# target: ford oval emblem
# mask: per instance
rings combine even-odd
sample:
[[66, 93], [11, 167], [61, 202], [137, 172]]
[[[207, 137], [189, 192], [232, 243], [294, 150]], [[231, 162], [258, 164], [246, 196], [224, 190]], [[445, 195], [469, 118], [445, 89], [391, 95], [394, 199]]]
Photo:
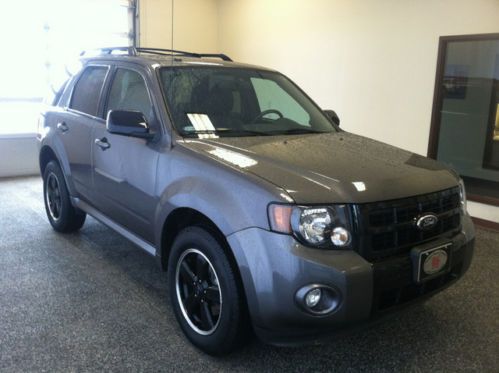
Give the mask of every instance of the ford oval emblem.
[[426, 214], [417, 218], [416, 222], [416, 226], [421, 230], [428, 230], [433, 228], [437, 225], [438, 221], [438, 217], [436, 215], [432, 214]]

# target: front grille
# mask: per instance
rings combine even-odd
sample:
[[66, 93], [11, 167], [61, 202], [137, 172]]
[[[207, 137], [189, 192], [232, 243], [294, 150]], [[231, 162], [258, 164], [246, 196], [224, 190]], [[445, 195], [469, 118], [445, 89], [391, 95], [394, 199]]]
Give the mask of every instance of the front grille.
[[387, 259], [373, 265], [373, 300], [372, 311], [373, 315], [414, 300], [420, 297], [438, 290], [444, 287], [461, 276], [463, 270], [464, 258], [464, 250], [453, 251], [452, 266], [447, 273], [429, 280], [422, 283], [415, 283], [412, 278], [412, 263], [409, 257], [402, 257]]
[[[408, 252], [413, 247], [437, 237], [455, 234], [460, 228], [460, 200], [459, 187], [415, 197], [383, 202], [360, 204], [354, 207], [357, 211], [357, 222], [359, 234], [358, 250], [363, 257], [373, 261], [391, 256]], [[415, 224], [418, 217], [427, 213], [435, 214], [438, 218], [436, 226], [429, 230], [420, 230]]]

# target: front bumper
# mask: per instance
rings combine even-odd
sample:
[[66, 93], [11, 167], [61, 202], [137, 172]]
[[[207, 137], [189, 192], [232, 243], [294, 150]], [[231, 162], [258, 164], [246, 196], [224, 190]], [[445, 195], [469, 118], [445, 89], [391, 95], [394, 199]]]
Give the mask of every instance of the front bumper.
[[[257, 228], [251, 228], [237, 232], [227, 237], [239, 266], [254, 330], [261, 340], [274, 344], [292, 344], [320, 339], [326, 335], [369, 321], [412, 301], [422, 299], [441, 290], [461, 277], [469, 268], [473, 253], [475, 231], [470, 217], [465, 215], [462, 222], [462, 231], [452, 237], [440, 237], [435, 243], [442, 241], [452, 242], [451, 266], [448, 272], [422, 285], [415, 284], [412, 278], [412, 265], [409, 254], [381, 261], [373, 264], [367, 261], [353, 250], [322, 250], [305, 247], [289, 236], [275, 233]], [[311, 284], [320, 284], [332, 287], [340, 293], [341, 302], [333, 313], [322, 316], [312, 315], [303, 310], [295, 301], [295, 294], [302, 287]]]

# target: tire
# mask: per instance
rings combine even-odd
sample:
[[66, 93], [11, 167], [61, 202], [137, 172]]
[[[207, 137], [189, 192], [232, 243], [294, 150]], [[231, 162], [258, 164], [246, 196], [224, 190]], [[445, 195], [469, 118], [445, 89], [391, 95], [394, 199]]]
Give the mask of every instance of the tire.
[[208, 231], [200, 227], [189, 227], [182, 230], [175, 239], [170, 253], [168, 265], [168, 283], [170, 297], [175, 316], [187, 338], [198, 348], [211, 355], [226, 355], [245, 343], [248, 333], [247, 315], [242, 288], [238, 282], [235, 270], [231, 265], [220, 242]]
[[87, 215], [82, 211], [74, 207], [71, 203], [69, 194], [62, 171], [59, 165], [56, 161], [50, 161], [44, 169], [43, 178], [43, 189], [45, 208], [48, 219], [54, 230], [63, 233], [69, 233], [79, 230], [83, 225]]

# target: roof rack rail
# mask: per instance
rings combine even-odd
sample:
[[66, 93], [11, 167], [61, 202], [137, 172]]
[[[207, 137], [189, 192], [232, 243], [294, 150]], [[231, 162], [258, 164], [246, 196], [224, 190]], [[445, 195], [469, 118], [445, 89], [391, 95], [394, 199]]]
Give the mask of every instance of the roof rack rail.
[[136, 51], [146, 53], [167, 55], [172, 54], [182, 55], [191, 57], [202, 58], [204, 57], [209, 58], [219, 58], [225, 61], [232, 61], [232, 59], [225, 54], [205, 53], [200, 53], [190, 52], [178, 50], [169, 49], [153, 48], [144, 47], [136, 48]]
[[136, 56], [140, 53], [157, 54], [166, 56], [171, 55], [184, 56], [198, 58], [219, 58], [225, 61], [232, 61], [232, 59], [225, 54], [207, 53], [197, 53], [178, 50], [157, 48], [137, 47], [127, 46], [129, 47], [111, 47], [92, 49], [94, 50], [82, 51], [80, 54], [82, 57], [88, 54], [92, 55], [101, 54], [111, 54], [116, 51], [126, 52], [130, 56]]
[[136, 56], [137, 54], [136, 48], [129, 46], [125, 47], [113, 47], [97, 48], [89, 50], [85, 50], [80, 53], [80, 56], [84, 56], [88, 54], [92, 55], [105, 54], [111, 54], [115, 51], [118, 51], [127, 52], [128, 55], [132, 56]]

